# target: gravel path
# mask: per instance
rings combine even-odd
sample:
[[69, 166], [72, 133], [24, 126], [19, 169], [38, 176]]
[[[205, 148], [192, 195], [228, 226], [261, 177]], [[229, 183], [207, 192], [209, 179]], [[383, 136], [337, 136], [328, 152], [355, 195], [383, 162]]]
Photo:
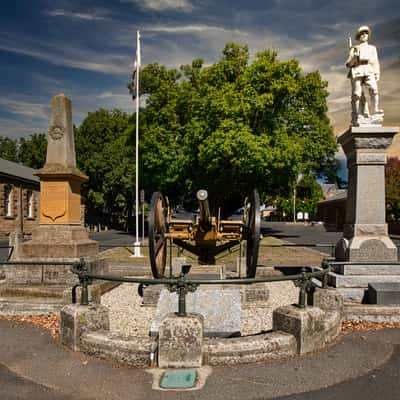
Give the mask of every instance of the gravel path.
[[[122, 333], [126, 335], [141, 336], [148, 336], [151, 324], [156, 308], [154, 307], [141, 307], [141, 298], [138, 294], [137, 290], [138, 284], [125, 283], [102, 296], [102, 304], [106, 306], [110, 309], [110, 331], [115, 332]], [[298, 302], [298, 290], [292, 282], [286, 281], [284, 282], [272, 282], [268, 284], [270, 295], [267, 304], [262, 307], [255, 307], [242, 309], [241, 319], [242, 323], [242, 335], [256, 334], [262, 331], [272, 329], [272, 312], [277, 307]]]

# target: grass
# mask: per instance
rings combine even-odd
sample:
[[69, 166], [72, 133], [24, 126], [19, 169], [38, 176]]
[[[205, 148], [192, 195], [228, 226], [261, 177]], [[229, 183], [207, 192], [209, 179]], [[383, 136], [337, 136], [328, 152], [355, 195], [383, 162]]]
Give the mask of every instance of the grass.
[[[327, 256], [315, 250], [302, 247], [279, 247], [284, 241], [273, 237], [267, 236], [260, 241], [260, 247], [259, 251], [258, 264], [270, 267], [282, 265], [320, 265], [322, 259]], [[149, 254], [147, 244], [141, 248], [141, 253], [143, 257], [139, 258], [132, 257], [133, 248], [120, 247], [107, 250], [101, 253], [111, 262], [126, 263], [139, 266], [149, 266]], [[235, 264], [236, 260], [239, 255], [239, 245], [231, 250], [222, 254], [217, 257], [217, 263], [222, 263], [226, 265]], [[178, 248], [172, 245], [172, 257], [181, 256], [187, 257], [189, 262], [197, 262], [196, 257], [185, 250], [182, 254], [178, 254]], [[245, 255], [245, 244], [242, 249]], [[168, 254], [170, 249], [168, 246]]]

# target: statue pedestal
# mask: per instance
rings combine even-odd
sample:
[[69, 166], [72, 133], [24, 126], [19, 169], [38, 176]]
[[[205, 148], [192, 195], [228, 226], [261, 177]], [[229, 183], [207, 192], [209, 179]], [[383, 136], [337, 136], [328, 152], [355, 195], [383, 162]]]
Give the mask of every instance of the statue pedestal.
[[[344, 261], [345, 264], [336, 266], [337, 268], [329, 274], [328, 283], [338, 289], [347, 301], [363, 302], [366, 298], [366, 290], [369, 282], [400, 282], [400, 270], [390, 263], [399, 261], [397, 248], [388, 235], [388, 229], [385, 218], [385, 168], [387, 150], [392, 142], [394, 136], [400, 130], [396, 127], [371, 127], [365, 126], [351, 128], [339, 137], [338, 141], [342, 146], [347, 158], [349, 176], [348, 191], [346, 209], [346, 218], [344, 227], [343, 236], [336, 245], [335, 254], [336, 261]], [[386, 261], [389, 265], [382, 265]], [[365, 262], [369, 263], [366, 267]]]
[[347, 158], [349, 177], [346, 211], [346, 218], [343, 235], [336, 247], [335, 255], [337, 260], [344, 261], [398, 261], [397, 249], [389, 237], [387, 225], [385, 219], [385, 174], [386, 154], [394, 135], [400, 130], [396, 127], [352, 127], [337, 139], [342, 146]]

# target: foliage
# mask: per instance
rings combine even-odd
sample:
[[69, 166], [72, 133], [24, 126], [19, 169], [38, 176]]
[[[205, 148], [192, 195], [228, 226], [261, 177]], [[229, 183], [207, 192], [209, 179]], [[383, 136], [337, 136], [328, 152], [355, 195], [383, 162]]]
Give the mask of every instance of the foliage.
[[385, 167], [386, 199], [386, 216], [388, 221], [400, 220], [400, 159], [396, 157], [388, 157], [387, 163]]
[[6, 137], [0, 137], [0, 157], [9, 161], [18, 162], [18, 146], [17, 141]]
[[[310, 219], [317, 214], [317, 203], [322, 197], [322, 190], [320, 185], [316, 181], [315, 176], [309, 175], [303, 178], [296, 186], [296, 213], [299, 212], [308, 213]], [[286, 217], [292, 220], [293, 218], [293, 188], [290, 196], [283, 196], [279, 195], [274, 198], [272, 202], [278, 209], [285, 213]]]
[[82, 186], [82, 193], [86, 200], [86, 207], [90, 214], [98, 215], [104, 213], [124, 216], [124, 223], [131, 213], [134, 196], [134, 176], [135, 172], [134, 161], [134, 147], [128, 142], [129, 136], [129, 116], [124, 112], [117, 110], [107, 110], [101, 109], [94, 112], [90, 112], [74, 133], [78, 167], [89, 176], [89, 181]]
[[201, 188], [208, 189], [212, 200], [227, 207], [229, 211], [242, 205], [244, 195], [257, 188], [263, 195], [271, 194], [289, 197], [296, 176], [302, 171], [312, 176], [326, 159], [333, 156], [336, 144], [326, 113], [327, 83], [322, 81], [318, 71], [303, 75], [297, 60], [279, 61], [276, 52], [268, 50], [258, 53], [254, 61], [249, 64], [249, 49], [245, 46], [228, 42], [223, 51], [221, 60], [205, 68], [202, 59], [194, 59], [191, 65], [183, 65], [179, 71], [155, 64], [148, 64], [141, 73], [141, 94], [146, 96], [146, 106], [140, 113], [141, 147], [143, 170], [142, 181], [149, 194], [156, 189], [167, 193], [172, 201], [180, 202], [186, 198], [194, 198], [194, 193]]
[[26, 139], [22, 138], [19, 141], [19, 149], [18, 153], [20, 162], [32, 168], [37, 169], [42, 168], [46, 159], [47, 141], [45, 133], [39, 133], [30, 136], [30, 139]]
[[45, 162], [47, 145], [46, 135], [43, 133], [36, 133], [31, 135], [28, 139], [23, 138], [15, 139], [15, 140], [8, 138], [0, 137], [0, 157], [14, 162], [23, 164], [26, 166], [36, 169], [42, 168]]
[[336, 184], [339, 188], [347, 188], [347, 181], [341, 178], [338, 174], [340, 168], [340, 162], [337, 158], [333, 157], [327, 157], [321, 164], [317, 172], [319, 177], [323, 179], [324, 183]]

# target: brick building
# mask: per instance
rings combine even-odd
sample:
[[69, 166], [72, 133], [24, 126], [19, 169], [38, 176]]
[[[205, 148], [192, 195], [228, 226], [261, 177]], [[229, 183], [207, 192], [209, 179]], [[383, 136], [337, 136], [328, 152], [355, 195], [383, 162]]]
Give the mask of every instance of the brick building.
[[30, 233], [39, 221], [40, 183], [39, 178], [33, 175], [34, 170], [19, 164], [5, 160], [0, 158], [0, 235], [4, 236], [14, 231], [19, 230], [25, 233]]

